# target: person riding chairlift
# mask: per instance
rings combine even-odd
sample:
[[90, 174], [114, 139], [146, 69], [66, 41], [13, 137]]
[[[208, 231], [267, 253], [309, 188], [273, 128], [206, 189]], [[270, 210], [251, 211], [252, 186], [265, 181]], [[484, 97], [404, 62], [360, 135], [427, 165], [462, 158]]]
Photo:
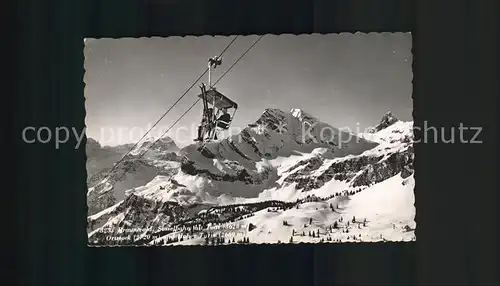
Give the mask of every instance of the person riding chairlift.
[[222, 129], [228, 129], [231, 118], [230, 114], [228, 113], [226, 108], [223, 108], [222, 110], [222, 114], [217, 120], [216, 126]]
[[[226, 108], [222, 108], [222, 114], [216, 121], [216, 132], [217, 130], [218, 129], [226, 130], [229, 128], [230, 120], [231, 122], [231, 117]], [[217, 131], [214, 135], [214, 140], [217, 140], [217, 133], [218, 133]]]

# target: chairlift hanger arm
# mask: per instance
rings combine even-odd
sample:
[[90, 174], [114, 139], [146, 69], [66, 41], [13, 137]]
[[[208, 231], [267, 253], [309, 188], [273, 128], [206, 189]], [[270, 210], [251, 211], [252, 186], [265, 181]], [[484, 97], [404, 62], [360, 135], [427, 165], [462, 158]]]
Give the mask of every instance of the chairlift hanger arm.
[[219, 109], [222, 108], [228, 108], [226, 109], [233, 108], [238, 108], [238, 104], [233, 101], [218, 91], [214, 89], [210, 89], [205, 91], [205, 95], [203, 95], [203, 93], [198, 95], [198, 97], [202, 99], [208, 103]]
[[[213, 115], [218, 114], [221, 109], [225, 109], [234, 108], [232, 116], [229, 116], [229, 122], [225, 122], [226, 128], [222, 127], [220, 128], [224, 129], [228, 128], [231, 124], [234, 118], [236, 111], [239, 105], [218, 91], [214, 87], [236, 64], [259, 42], [264, 35], [261, 35], [223, 74], [212, 85], [211, 78], [211, 72], [212, 66], [214, 69], [223, 62], [219, 57], [212, 58], [208, 60], [208, 89], [206, 89], [204, 93], [198, 95], [199, 99], [198, 100], [202, 99], [204, 102], [204, 104], [208, 104], [212, 105], [215, 111]], [[216, 120], [217, 116], [215, 116], [211, 122], [215, 124], [209, 128], [208, 132], [206, 140], [210, 141], [215, 139], [218, 122], [220, 120]], [[201, 138], [196, 140], [202, 140]]]
[[222, 57], [218, 56], [214, 56], [216, 57], [211, 58], [208, 60], [208, 64], [209, 68], [213, 67], [214, 69], [218, 66], [222, 64]]

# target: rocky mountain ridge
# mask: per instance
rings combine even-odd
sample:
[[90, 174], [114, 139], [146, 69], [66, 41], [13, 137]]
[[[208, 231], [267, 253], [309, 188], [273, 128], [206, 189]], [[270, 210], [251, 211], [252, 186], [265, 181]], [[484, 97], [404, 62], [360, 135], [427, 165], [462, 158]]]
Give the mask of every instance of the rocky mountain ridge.
[[[258, 119], [239, 134], [201, 146], [193, 144], [182, 149], [175, 157], [151, 160], [135, 164], [155, 164], [159, 166], [145, 182], [126, 190], [123, 200], [105, 199], [106, 189], [116, 188], [116, 183], [104, 182], [100, 191], [89, 190], [92, 205], [97, 205], [89, 215], [89, 240], [92, 244], [167, 243], [179, 243], [179, 235], [194, 244], [204, 244], [212, 232], [208, 231], [211, 223], [217, 225], [250, 222], [254, 216], [268, 216], [272, 213], [283, 215], [293, 211], [298, 219], [310, 211], [322, 213], [325, 209], [340, 213], [342, 206], [352, 199], [369, 195], [381, 185], [397, 182], [394, 188], [409, 188], [408, 180], [412, 179], [413, 169], [412, 122], [402, 122], [388, 112], [379, 124], [367, 133], [354, 136], [322, 122], [302, 110], [294, 109], [289, 112], [267, 108]], [[121, 228], [143, 229], [136, 236], [126, 236], [119, 232]], [[254, 223], [255, 228], [269, 227], [268, 223]], [[117, 239], [109, 240], [109, 231], [103, 231], [107, 226]], [[260, 230], [259, 235], [253, 234], [258, 241], [265, 237]], [[178, 216], [169, 212], [171, 206], [178, 211]], [[318, 208], [304, 212], [312, 204], [316, 204]], [[322, 230], [332, 234], [331, 230], [322, 226]], [[347, 135], [352, 140], [344, 142]], [[247, 226], [244, 235], [249, 235]], [[276, 227], [282, 231], [287, 227]]]

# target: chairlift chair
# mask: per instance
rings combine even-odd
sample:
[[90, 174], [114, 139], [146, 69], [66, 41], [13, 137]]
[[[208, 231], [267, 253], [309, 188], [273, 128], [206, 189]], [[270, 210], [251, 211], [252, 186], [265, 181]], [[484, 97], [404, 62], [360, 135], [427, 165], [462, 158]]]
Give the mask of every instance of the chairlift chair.
[[[198, 138], [194, 141], [208, 141], [216, 140], [216, 127], [226, 131], [230, 126], [238, 107], [237, 103], [236, 103], [220, 92], [215, 87], [211, 85], [211, 72], [212, 68], [215, 68], [223, 62], [219, 57], [209, 59], [208, 65], [209, 69], [208, 74], [208, 88], [203, 84], [200, 86], [201, 92], [198, 96], [203, 102], [203, 112], [201, 124], [198, 129]], [[226, 121], [218, 120], [219, 114], [221, 114], [223, 110], [227, 110], [233, 109], [232, 115]]]

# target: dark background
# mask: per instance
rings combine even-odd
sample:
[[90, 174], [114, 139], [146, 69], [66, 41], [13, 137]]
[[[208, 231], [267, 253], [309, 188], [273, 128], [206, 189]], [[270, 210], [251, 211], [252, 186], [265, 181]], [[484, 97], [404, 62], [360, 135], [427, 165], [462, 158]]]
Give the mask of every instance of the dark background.
[[[11, 46], [18, 54], [13, 67], [8, 73], [18, 75], [12, 83], [18, 96], [5, 95], [15, 102], [3, 102], [16, 119], [5, 126], [14, 131], [14, 146], [4, 151], [9, 172], [6, 181], [15, 185], [2, 189], [3, 214], [2, 255], [9, 262], [2, 267], [2, 282], [10, 280], [19, 285], [190, 285], [194, 284], [215, 285], [406, 285], [410, 284], [479, 285], [493, 284], [498, 278], [497, 192], [498, 158], [496, 132], [498, 119], [494, 111], [499, 93], [498, 56], [499, 19], [494, 17], [499, 10], [498, 1], [382, 0], [378, 1], [332, 0], [168, 1], [55, 0], [51, 1], [18, 1], [18, 21], [3, 28], [16, 37]], [[469, 126], [482, 126], [481, 144], [415, 144], [417, 241], [413, 243], [334, 244], [316, 245], [264, 245], [213, 247], [88, 248], [86, 232], [86, 178], [84, 145], [74, 151], [75, 137], [56, 151], [53, 140], [47, 144], [25, 144], [20, 139], [24, 126], [76, 127], [81, 131], [84, 127], [85, 110], [83, 87], [83, 38], [222, 34], [255, 34], [356, 32], [413, 31], [414, 123], [422, 128], [424, 120], [436, 127], [458, 127], [459, 121]], [[464, 137], [470, 139], [476, 132], [470, 131]]]

